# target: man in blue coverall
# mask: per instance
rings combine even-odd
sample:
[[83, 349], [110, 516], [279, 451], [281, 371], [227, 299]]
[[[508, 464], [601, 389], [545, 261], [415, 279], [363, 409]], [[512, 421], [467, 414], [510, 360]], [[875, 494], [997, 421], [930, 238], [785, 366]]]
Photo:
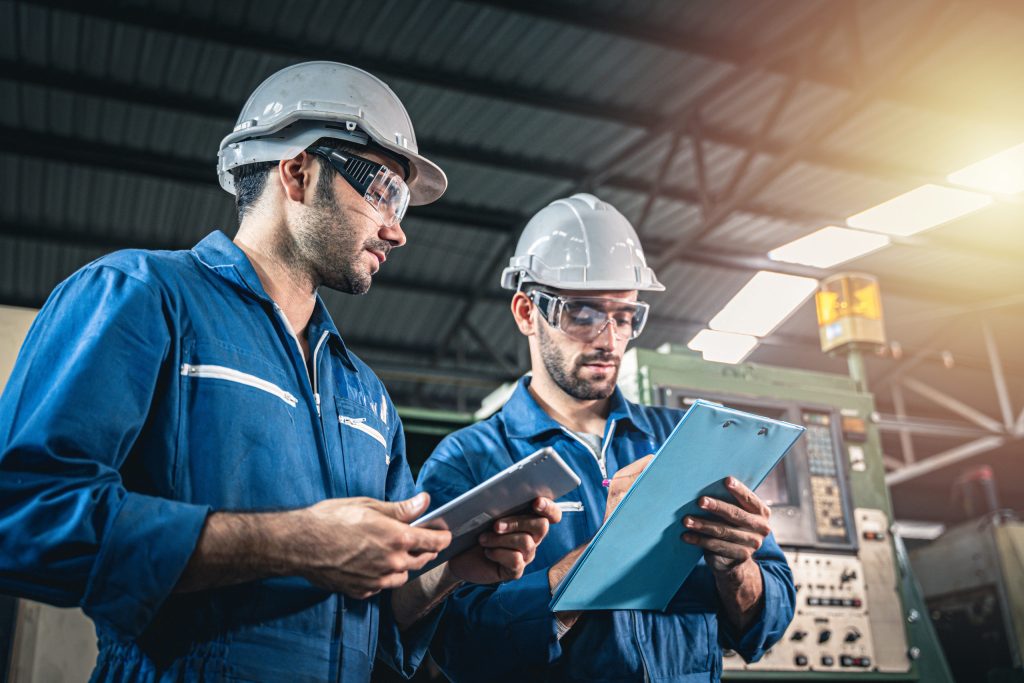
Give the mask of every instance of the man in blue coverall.
[[552, 594], [603, 522], [683, 415], [678, 409], [644, 407], [626, 400], [617, 386], [618, 367], [628, 342], [641, 334], [649, 306], [637, 301], [638, 291], [664, 290], [646, 264], [635, 230], [618, 211], [590, 194], [580, 194], [551, 203], [528, 222], [501, 285], [515, 291], [511, 306], [518, 330], [529, 339], [533, 376], [523, 378], [503, 408], [491, 418], [449, 435], [428, 459], [419, 476], [418, 489], [429, 492], [434, 505], [442, 504], [540, 448], [552, 446], [580, 476], [583, 485], [559, 501], [565, 519], [547, 537], [523, 578], [495, 586], [465, 586], [450, 597], [432, 652], [452, 681], [668, 681], [687, 683], [718, 681], [722, 670], [720, 642], [753, 662], [785, 632], [794, 612], [795, 591], [790, 570], [768, 527], [769, 508], [752, 492], [730, 477], [726, 484], [736, 501], [701, 500], [708, 519], [680, 519], [680, 541], [703, 547], [703, 558], [664, 611], [607, 611], [552, 614], [548, 607]]
[[362, 295], [390, 252], [407, 241], [400, 224], [407, 206], [436, 200], [447, 186], [443, 171], [418, 153], [411, 123], [399, 99], [385, 84], [364, 71], [334, 62], [312, 62], [285, 68], [261, 84], [246, 103], [235, 129], [221, 144], [218, 170], [222, 187], [236, 195], [241, 224], [234, 241], [216, 231], [187, 252], [118, 251], [86, 266], [56, 288], [30, 330], [0, 403], [0, 591], [84, 610], [95, 622], [100, 650], [93, 681], [367, 681], [376, 655], [409, 676], [423, 657], [446, 596], [463, 582], [488, 583], [519, 578], [560, 509], [540, 498], [528, 514], [499, 520], [475, 548], [408, 582], [408, 576], [450, 543], [450, 533], [409, 526], [430, 504], [427, 495], [415, 495], [399, 418], [380, 380], [345, 345], [316, 290], [321, 286]]

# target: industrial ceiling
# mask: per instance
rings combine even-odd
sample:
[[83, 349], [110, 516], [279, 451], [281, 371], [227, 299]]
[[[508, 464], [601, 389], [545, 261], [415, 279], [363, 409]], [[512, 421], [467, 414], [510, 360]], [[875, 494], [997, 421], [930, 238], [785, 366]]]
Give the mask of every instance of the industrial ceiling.
[[[986, 208], [831, 270], [771, 261], [768, 251], [921, 185], [946, 182], [947, 174], [1024, 140], [1024, 95], [1017, 70], [1024, 61], [1024, 12], [1013, 2], [764, 1], [396, 0], [373, 2], [162, 1], [0, 1], [0, 170], [5, 199], [0, 208], [0, 304], [39, 307], [56, 284], [86, 262], [119, 248], [187, 249], [213, 229], [236, 230], [232, 199], [216, 185], [216, 149], [254, 85], [282, 66], [313, 58], [353, 63], [385, 79], [403, 99], [416, 126], [420, 149], [444, 166], [451, 188], [438, 204], [413, 209], [404, 223], [410, 245], [394, 253], [366, 297], [323, 293], [347, 343], [380, 373], [398, 405], [473, 410], [490, 390], [527, 370], [526, 346], [514, 327], [497, 277], [528, 217], [555, 198], [586, 189], [611, 202], [635, 223], [668, 292], [650, 297], [655, 314], [639, 345], [686, 344], [759, 269], [815, 277], [850, 269], [878, 276], [891, 348], [866, 362], [883, 423], [904, 412], [913, 424], [883, 432], [891, 468], [906, 475], [893, 489], [898, 514], [948, 519], [950, 486], [963, 467], [984, 462], [994, 466], [1004, 504], [1024, 509], [1024, 351], [1024, 204], [1002, 195]], [[846, 373], [845, 361], [821, 354], [810, 301], [759, 343], [750, 362]]]

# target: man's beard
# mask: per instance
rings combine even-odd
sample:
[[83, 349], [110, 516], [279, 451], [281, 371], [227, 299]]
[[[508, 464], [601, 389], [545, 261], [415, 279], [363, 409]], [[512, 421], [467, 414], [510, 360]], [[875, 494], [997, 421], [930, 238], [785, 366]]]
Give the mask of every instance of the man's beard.
[[362, 295], [369, 291], [372, 281], [372, 275], [367, 268], [362, 255], [367, 248], [386, 255], [393, 248], [390, 242], [372, 238], [360, 243], [358, 238], [359, 230], [348, 214], [340, 206], [333, 192], [332, 181], [327, 174], [321, 173], [321, 180], [328, 179], [325, 183], [318, 182], [312, 206], [296, 233], [297, 249], [303, 260], [308, 263], [317, 284], [339, 291], [355, 295]]
[[[614, 354], [599, 351], [592, 354], [580, 356], [571, 367], [560, 349], [549, 336], [544, 323], [537, 328], [541, 355], [547, 373], [564, 392], [579, 400], [598, 400], [608, 398], [614, 391], [617, 382], [618, 362]], [[580, 374], [584, 364], [595, 361], [614, 362], [616, 366], [610, 378], [600, 381], [584, 379]]]

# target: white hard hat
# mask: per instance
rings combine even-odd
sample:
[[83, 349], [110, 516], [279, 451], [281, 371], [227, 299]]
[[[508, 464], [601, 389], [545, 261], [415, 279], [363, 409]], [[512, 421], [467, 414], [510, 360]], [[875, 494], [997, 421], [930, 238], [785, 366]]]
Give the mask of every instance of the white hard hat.
[[438, 166], [419, 154], [411, 120], [397, 95], [378, 78], [356, 67], [330, 61], [315, 61], [297, 64], [278, 71], [258, 86], [244, 106], [233, 132], [221, 141], [218, 156], [218, 174], [221, 186], [230, 193], [236, 193], [230, 169], [247, 164], [293, 158], [321, 138], [333, 138], [364, 145], [371, 141], [406, 160], [409, 168], [410, 205], [421, 205], [436, 201], [448, 186], [445, 174]]
[[639, 239], [633, 227], [625, 217], [611, 205], [590, 194], [580, 193], [553, 202], [533, 216], [524, 229], [508, 267], [502, 271], [501, 286], [507, 289], [518, 289], [525, 283], [535, 283], [559, 289], [574, 290], [619, 290], [664, 291], [664, 287], [647, 265]]

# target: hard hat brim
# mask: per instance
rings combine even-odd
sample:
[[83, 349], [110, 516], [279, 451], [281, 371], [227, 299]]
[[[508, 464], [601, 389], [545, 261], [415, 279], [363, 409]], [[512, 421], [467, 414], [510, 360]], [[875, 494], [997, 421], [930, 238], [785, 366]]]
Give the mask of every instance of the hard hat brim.
[[410, 190], [410, 205], [415, 206], [430, 204], [442, 196], [447, 187], [447, 176], [438, 165], [418, 153], [412, 153], [409, 149], [383, 144], [382, 146], [407, 159], [409, 163], [410, 175], [406, 182]]
[[[231, 169], [246, 164], [292, 158], [321, 137], [354, 140], [354, 135], [338, 124], [346, 118], [364, 131], [362, 145], [367, 137], [377, 145], [408, 160], [410, 174], [406, 181], [410, 191], [410, 205], [417, 206], [428, 204], [438, 199], [447, 188], [447, 176], [439, 166], [408, 146], [396, 144], [364, 121], [361, 116], [352, 114], [339, 107], [325, 111], [297, 111], [279, 119], [271, 126], [255, 126], [234, 131], [222, 140], [218, 154], [218, 173], [221, 186], [230, 193], [235, 193]], [[286, 128], [292, 129], [286, 136], [278, 132]]]

